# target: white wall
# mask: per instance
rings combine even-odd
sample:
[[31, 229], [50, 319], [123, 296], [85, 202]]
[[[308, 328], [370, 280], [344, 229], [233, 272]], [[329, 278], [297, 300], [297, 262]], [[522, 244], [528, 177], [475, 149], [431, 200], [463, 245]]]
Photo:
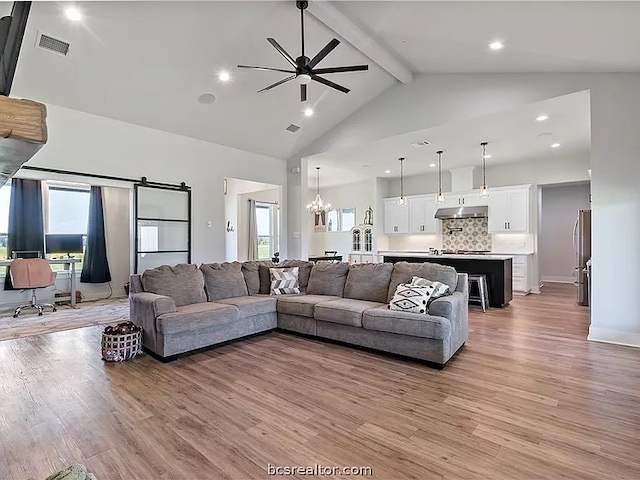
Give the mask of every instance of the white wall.
[[[640, 122], [640, 74], [627, 73], [589, 74], [429, 74], [415, 75], [413, 83], [394, 86], [352, 115], [296, 156], [289, 159], [289, 166], [301, 165], [300, 159], [313, 154], [365, 143], [454, 121], [507, 110], [523, 105], [579, 91], [590, 90], [591, 104], [591, 146], [593, 234], [593, 279], [592, 320], [589, 339], [640, 345], [640, 277], [636, 274], [640, 261], [640, 191], [637, 187], [637, 180], [640, 176], [640, 137], [637, 133], [637, 126]], [[289, 202], [292, 207], [289, 218], [291, 232], [298, 230], [302, 220], [301, 209], [302, 199], [290, 197]], [[288, 185], [292, 193], [297, 191], [295, 182]], [[626, 252], [624, 261], [620, 258], [619, 251]], [[610, 248], [615, 236], [616, 249]], [[620, 278], [626, 279], [621, 285]]]
[[[524, 161], [491, 165], [487, 165], [486, 175], [488, 186], [493, 187], [529, 184], [546, 185], [585, 181], [589, 180], [588, 171], [591, 167], [589, 152], [587, 152], [552, 158], [541, 158]], [[410, 195], [432, 193], [437, 193], [438, 187], [438, 178], [437, 173], [429, 173], [405, 178], [405, 194]], [[444, 170], [443, 175], [443, 191], [448, 192], [452, 191], [451, 172]], [[400, 179], [389, 179], [391, 191], [399, 195], [400, 187]], [[479, 188], [481, 182], [480, 178], [474, 178], [473, 188]], [[480, 173], [480, 168], [476, 169]]]
[[542, 189], [540, 229], [538, 237], [538, 248], [540, 263], [540, 271], [543, 282], [556, 281], [571, 283], [575, 282], [574, 267], [576, 266], [572, 240], [572, 232], [578, 210], [590, 208], [589, 196], [590, 190], [589, 184], [571, 185], [547, 187]]
[[[223, 188], [224, 177], [232, 177], [284, 186], [286, 181], [285, 161], [211, 143], [147, 128], [48, 104], [48, 116], [49, 140], [46, 146], [30, 160], [29, 165], [134, 178], [145, 176], [151, 181], [174, 183], [185, 182], [192, 187], [193, 243], [192, 262], [225, 261], [225, 247], [226, 225]], [[286, 252], [286, 237], [281, 240], [281, 249]], [[211, 220], [212, 228], [206, 227]]]
[[[365, 181], [336, 187], [320, 189], [323, 201], [328, 202], [336, 209], [355, 207], [356, 211], [356, 224], [362, 224], [366, 210], [370, 205], [373, 209], [375, 204], [374, 181]], [[314, 232], [313, 215], [307, 212], [308, 218], [307, 228], [310, 240], [309, 255], [323, 255], [325, 250], [338, 250], [338, 255], [342, 255], [344, 260], [348, 261], [348, 255], [351, 251], [351, 237], [350, 232]], [[307, 200], [306, 204], [314, 200], [316, 193], [315, 189], [307, 189]]]

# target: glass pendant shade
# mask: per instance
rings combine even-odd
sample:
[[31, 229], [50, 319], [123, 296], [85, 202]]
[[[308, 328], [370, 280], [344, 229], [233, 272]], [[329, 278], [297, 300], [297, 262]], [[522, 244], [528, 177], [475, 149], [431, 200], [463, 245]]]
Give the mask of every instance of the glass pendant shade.
[[319, 186], [319, 175], [320, 167], [316, 167], [316, 173], [317, 171], [316, 180], [316, 196], [313, 202], [309, 203], [306, 207], [309, 212], [313, 214], [316, 214], [329, 211], [331, 208], [331, 203], [324, 204], [324, 203], [320, 195]]

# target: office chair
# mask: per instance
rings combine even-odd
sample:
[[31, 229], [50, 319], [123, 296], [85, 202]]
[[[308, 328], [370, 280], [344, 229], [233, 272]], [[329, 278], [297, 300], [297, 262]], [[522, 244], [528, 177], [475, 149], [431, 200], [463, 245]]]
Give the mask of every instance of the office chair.
[[42, 316], [44, 307], [51, 307], [53, 312], [57, 310], [54, 304], [38, 304], [36, 297], [36, 289], [48, 287], [55, 284], [56, 274], [45, 259], [39, 258], [26, 258], [24, 259], [16, 259], [11, 262], [10, 270], [11, 280], [14, 288], [23, 289], [32, 289], [32, 294], [31, 303], [17, 307], [14, 312], [13, 318], [17, 318], [21, 311], [26, 308], [35, 308], [38, 312], [38, 316]]

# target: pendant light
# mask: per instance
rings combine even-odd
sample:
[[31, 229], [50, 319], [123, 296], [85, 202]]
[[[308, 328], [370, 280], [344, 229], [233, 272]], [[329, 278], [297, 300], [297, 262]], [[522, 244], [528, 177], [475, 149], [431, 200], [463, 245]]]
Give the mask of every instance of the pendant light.
[[321, 198], [320, 193], [319, 185], [320, 171], [319, 165], [316, 169], [316, 196], [314, 201], [307, 205], [307, 210], [313, 214], [317, 214], [328, 211], [332, 208], [330, 203], [324, 204]]
[[400, 196], [398, 199], [398, 205], [401, 206], [405, 206], [406, 204], [406, 199], [404, 195], [404, 168], [403, 164], [405, 159], [402, 157], [399, 158], [400, 164]]
[[486, 180], [486, 150], [487, 142], [481, 142], [482, 154], [482, 183], [480, 187], [480, 197], [488, 197], [489, 191]]
[[436, 199], [437, 203], [444, 203], [445, 199], [442, 186], [442, 155], [443, 151], [441, 150], [436, 152], [438, 156], [438, 194]]

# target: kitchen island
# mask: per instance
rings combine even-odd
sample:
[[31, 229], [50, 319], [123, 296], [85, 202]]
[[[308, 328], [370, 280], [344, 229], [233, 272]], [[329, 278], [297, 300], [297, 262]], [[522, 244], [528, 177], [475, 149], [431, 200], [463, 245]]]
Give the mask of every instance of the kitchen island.
[[457, 272], [472, 274], [486, 274], [489, 293], [489, 303], [491, 307], [503, 307], [509, 304], [513, 297], [512, 284], [512, 257], [507, 255], [449, 254], [438, 255], [417, 251], [378, 251], [379, 255], [383, 257], [384, 262], [394, 263], [402, 261], [413, 262], [428, 262], [451, 266], [455, 268]]

